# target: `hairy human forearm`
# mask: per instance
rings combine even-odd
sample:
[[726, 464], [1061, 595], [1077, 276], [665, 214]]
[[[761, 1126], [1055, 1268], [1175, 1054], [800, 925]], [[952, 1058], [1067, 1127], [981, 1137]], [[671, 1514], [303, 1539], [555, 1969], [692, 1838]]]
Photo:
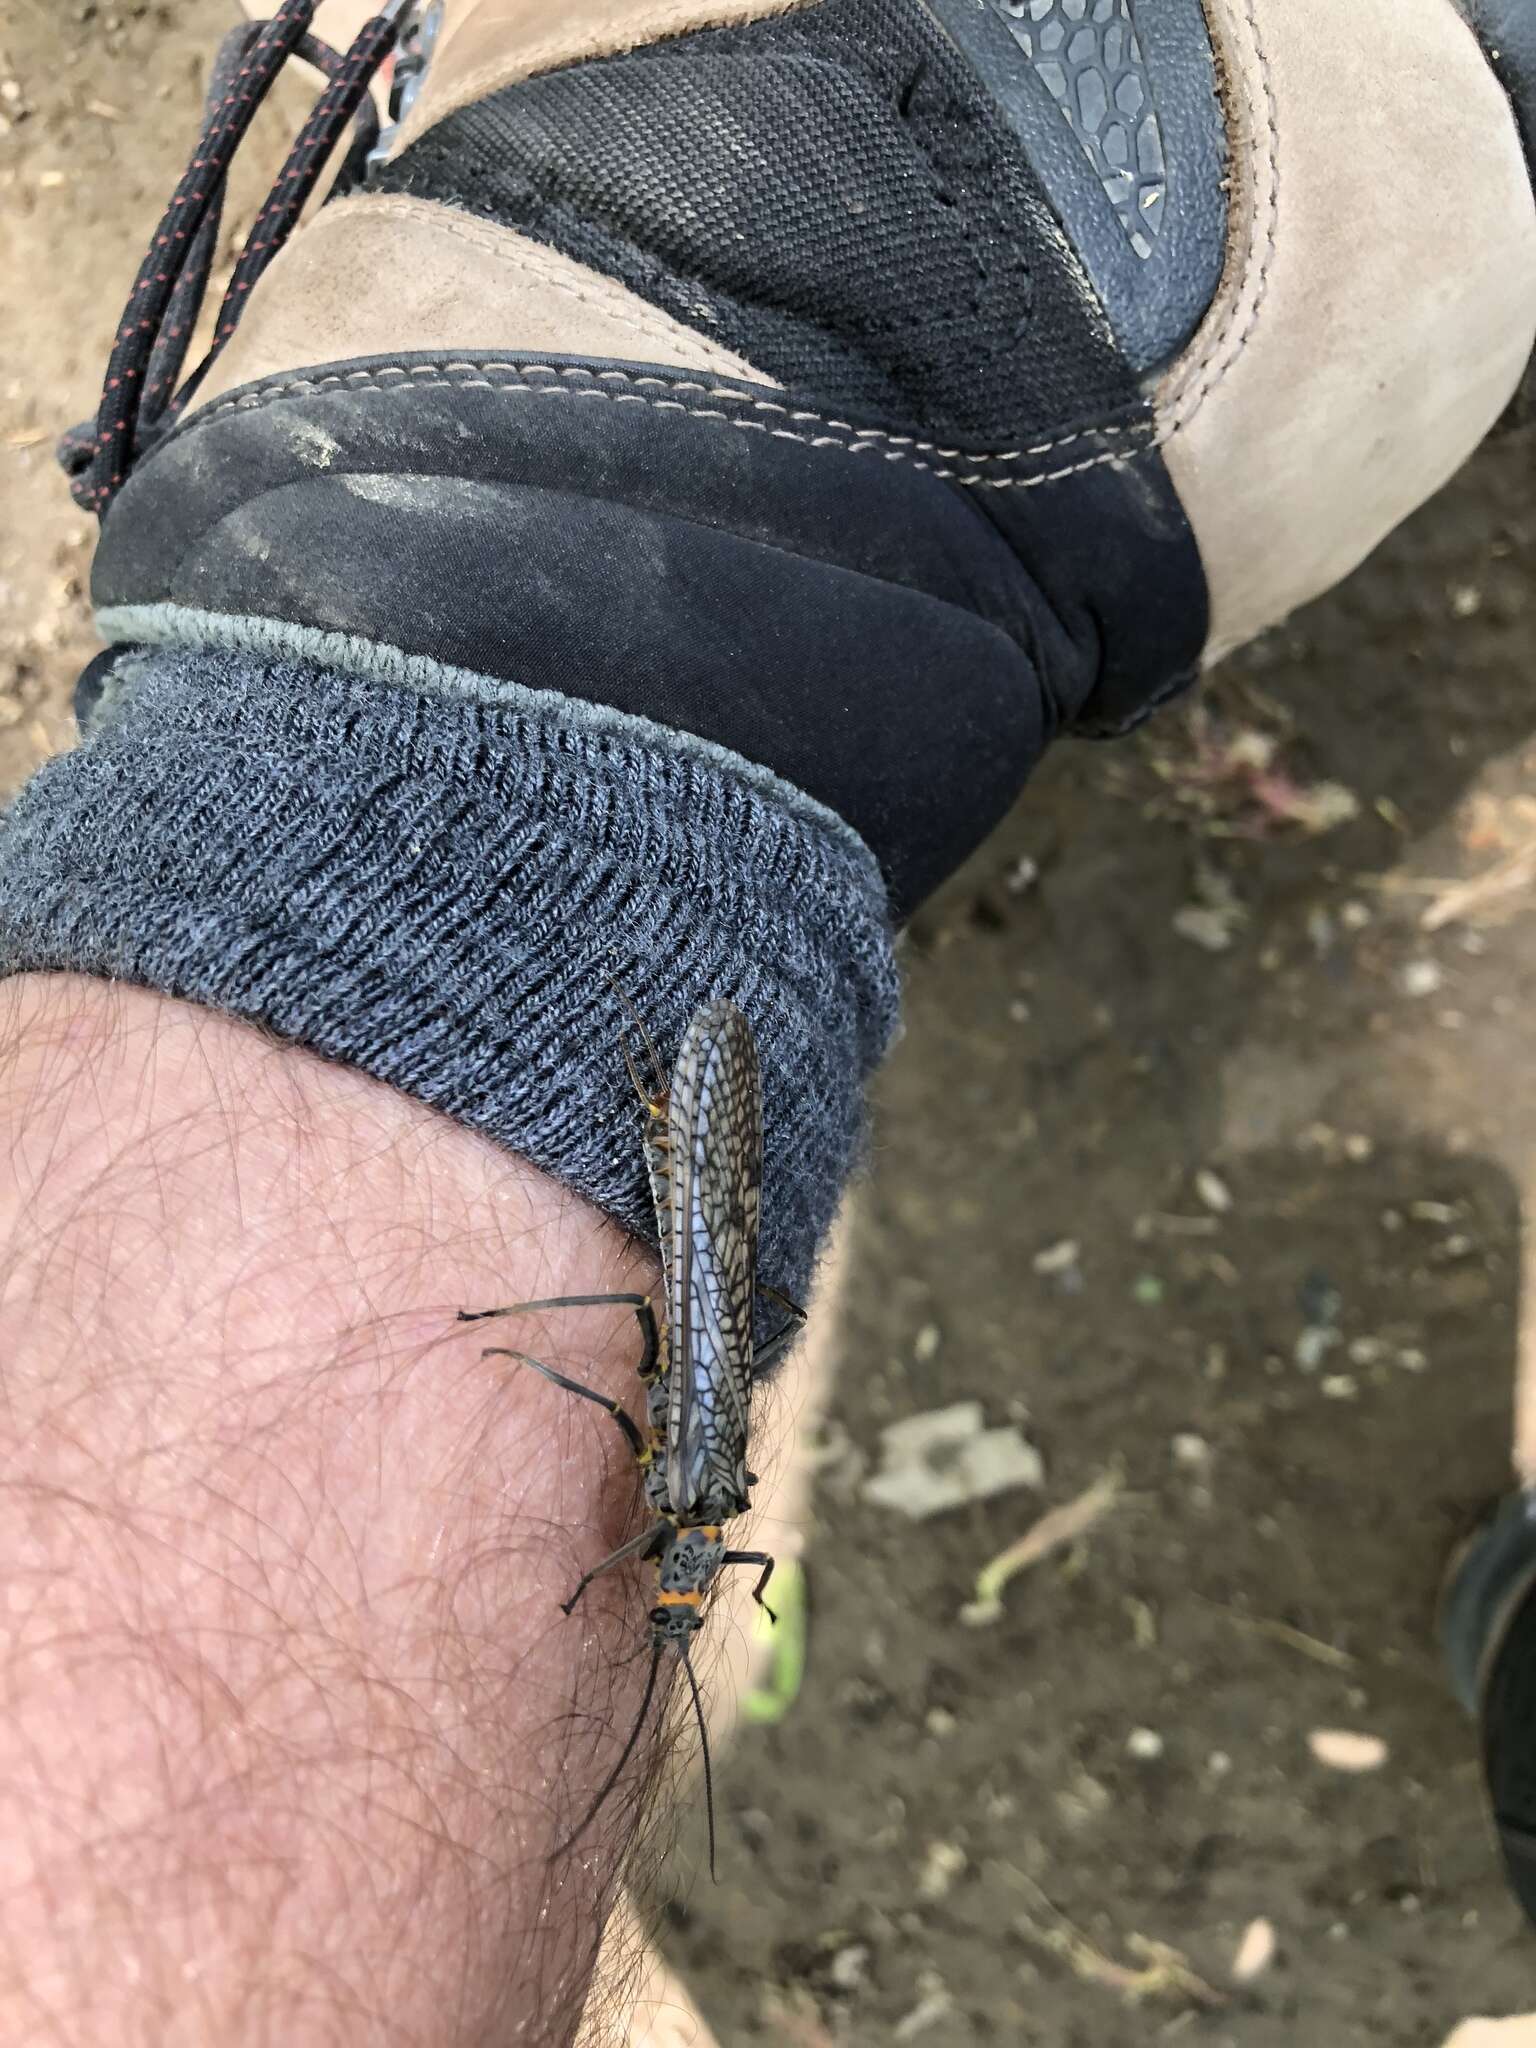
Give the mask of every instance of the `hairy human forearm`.
[[[10, 1166], [0, 1193], [0, 1571], [6, 1587], [0, 1657], [0, 2031], [6, 2039], [243, 2043], [561, 2041], [575, 2021], [619, 1847], [616, 1814], [568, 1856], [554, 1856], [601, 1780], [637, 1695], [632, 1574], [602, 1584], [570, 1623], [556, 1606], [578, 1573], [624, 1535], [635, 1492], [621, 1445], [599, 1416], [481, 1354], [483, 1333], [453, 1327], [457, 1307], [649, 1284], [647, 1264], [585, 1205], [490, 1146], [364, 1078], [162, 997], [58, 977], [0, 989], [0, 1113]], [[632, 1391], [633, 1323], [597, 1311], [530, 1329], [528, 1339], [614, 1392]]]

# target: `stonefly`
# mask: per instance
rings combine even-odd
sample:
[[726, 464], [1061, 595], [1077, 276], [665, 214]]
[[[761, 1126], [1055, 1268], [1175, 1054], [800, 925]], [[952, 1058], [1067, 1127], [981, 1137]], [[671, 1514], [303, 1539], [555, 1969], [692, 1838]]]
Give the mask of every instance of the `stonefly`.
[[[646, 1114], [643, 1138], [663, 1268], [660, 1317], [651, 1296], [618, 1293], [550, 1298], [482, 1312], [460, 1312], [459, 1321], [477, 1321], [535, 1310], [618, 1304], [634, 1309], [645, 1344], [638, 1371], [647, 1398], [643, 1430], [618, 1402], [522, 1352], [492, 1347], [483, 1356], [511, 1358], [612, 1415], [640, 1466], [651, 1519], [641, 1531], [582, 1577], [562, 1609], [569, 1616], [592, 1582], [632, 1557], [654, 1562], [657, 1586], [649, 1613], [651, 1661], [641, 1705], [623, 1752], [565, 1849], [582, 1837], [621, 1777], [647, 1721], [663, 1655], [672, 1648], [685, 1669], [701, 1739], [711, 1874], [715, 1872], [715, 1826], [708, 1736], [688, 1642], [702, 1624], [704, 1595], [726, 1566], [758, 1566], [753, 1598], [772, 1616], [764, 1597], [774, 1566], [766, 1553], [728, 1548], [724, 1525], [747, 1509], [756, 1475], [746, 1468], [753, 1378], [790, 1342], [805, 1321], [803, 1310], [757, 1280], [763, 1149], [762, 1088], [756, 1045], [745, 1016], [728, 1000], [716, 1000], [694, 1014], [668, 1079], [653, 1041], [636, 1018], [652, 1074], [647, 1080], [626, 1047], [624, 1060]], [[785, 1324], [763, 1347], [753, 1350], [754, 1306], [760, 1291], [786, 1310]]]

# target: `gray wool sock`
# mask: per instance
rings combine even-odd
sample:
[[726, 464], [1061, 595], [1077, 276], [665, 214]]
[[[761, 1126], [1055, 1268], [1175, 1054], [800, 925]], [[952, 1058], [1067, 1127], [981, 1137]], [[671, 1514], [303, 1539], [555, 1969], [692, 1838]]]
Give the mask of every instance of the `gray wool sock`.
[[372, 1074], [530, 1159], [654, 1243], [639, 1137], [641, 1115], [621, 1057], [617, 979], [669, 1058], [693, 1010], [712, 995], [731, 995], [749, 1016], [759, 1044], [766, 1096], [763, 1279], [799, 1299], [858, 1148], [864, 1085], [894, 1028], [897, 989], [883, 887], [868, 850], [829, 814], [680, 737], [570, 721], [559, 698], [426, 689], [239, 650], [127, 655], [77, 750], [46, 765], [0, 824], [0, 971], [71, 970], [140, 983], [231, 1013]]

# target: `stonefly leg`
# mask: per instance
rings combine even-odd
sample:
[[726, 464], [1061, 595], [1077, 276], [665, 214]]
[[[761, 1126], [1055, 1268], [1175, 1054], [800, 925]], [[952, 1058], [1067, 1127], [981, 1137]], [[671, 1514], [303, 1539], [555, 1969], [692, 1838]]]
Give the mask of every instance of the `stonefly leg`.
[[763, 1567], [752, 1592], [752, 1598], [768, 1615], [771, 1622], [777, 1623], [777, 1615], [763, 1597], [775, 1567], [775, 1559], [764, 1553], [740, 1551], [727, 1551], [722, 1560], [722, 1566], [743, 1565], [755, 1565]]
[[637, 1460], [645, 1460], [647, 1447], [642, 1433], [619, 1401], [569, 1377], [530, 1355], [506, 1348], [488, 1348], [482, 1352], [482, 1358], [505, 1357], [529, 1366], [558, 1387], [590, 1402], [607, 1412], [619, 1427]]
[[591, 1583], [631, 1557], [645, 1555], [658, 1546], [658, 1537], [665, 1542], [668, 1526], [663, 1523], [648, 1526], [593, 1568], [583, 1575], [569, 1599], [560, 1603], [563, 1614], [569, 1616]]
[[641, 1377], [649, 1377], [654, 1371], [659, 1353], [659, 1331], [650, 1296], [628, 1293], [610, 1293], [550, 1298], [528, 1301], [485, 1311], [459, 1311], [455, 1320], [464, 1323], [500, 1318], [518, 1313], [570, 1307], [624, 1305], [634, 1309], [645, 1344], [645, 1354], [638, 1369]]
[[807, 1312], [776, 1289], [760, 1281], [756, 1290], [778, 1304], [786, 1313], [786, 1323], [753, 1355], [752, 1372], [755, 1378], [770, 1365], [796, 1337], [807, 1321]]

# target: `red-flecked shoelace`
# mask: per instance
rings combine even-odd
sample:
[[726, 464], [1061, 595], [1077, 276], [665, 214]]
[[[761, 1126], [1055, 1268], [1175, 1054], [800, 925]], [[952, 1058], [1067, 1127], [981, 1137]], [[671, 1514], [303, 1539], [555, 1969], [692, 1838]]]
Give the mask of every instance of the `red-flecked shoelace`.
[[[252, 289], [295, 226], [324, 168], [351, 123], [359, 128], [336, 189], [350, 189], [379, 133], [370, 87], [401, 33], [409, 0], [387, 0], [342, 56], [308, 32], [320, 0], [283, 0], [270, 20], [245, 24], [226, 38], [213, 67], [198, 147], [166, 210], [127, 302], [109, 362], [97, 419], [62, 436], [58, 452], [77, 502], [103, 516], [140, 456], [176, 421], [234, 331]], [[255, 114], [290, 56], [312, 62], [328, 79], [252, 228], [223, 299], [209, 353], [184, 383], [178, 382], [214, 262], [228, 170]]]

